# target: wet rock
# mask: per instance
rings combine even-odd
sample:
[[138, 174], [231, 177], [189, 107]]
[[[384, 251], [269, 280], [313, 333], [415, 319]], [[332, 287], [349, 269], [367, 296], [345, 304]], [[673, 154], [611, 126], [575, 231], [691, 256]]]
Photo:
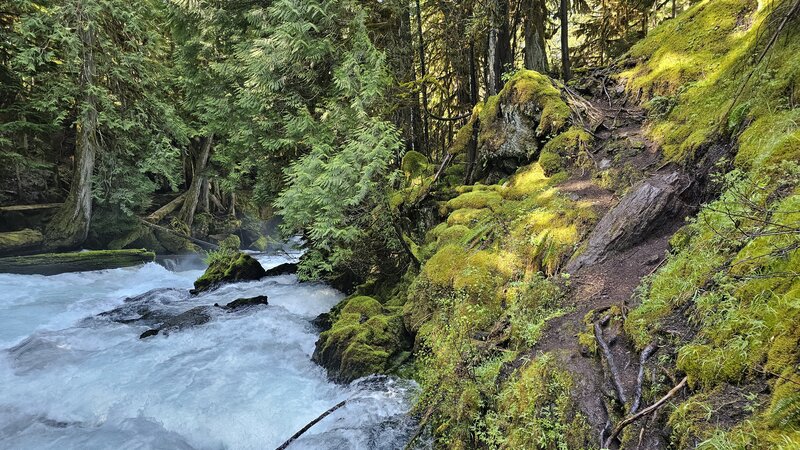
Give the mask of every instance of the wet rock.
[[226, 304], [224, 308], [231, 310], [246, 308], [261, 305], [268, 305], [268, 297], [263, 295], [250, 298], [243, 298], [235, 300]]
[[139, 338], [142, 339], [157, 335], [159, 332], [159, 330], [157, 329], [150, 329], [141, 334]]
[[201, 277], [196, 280], [194, 284], [195, 288], [189, 291], [194, 295], [217, 288], [220, 284], [242, 281], [246, 281], [257, 280], [265, 276], [266, 272], [258, 261], [246, 254], [240, 253], [232, 253], [216, 260], [212, 263]]
[[567, 265], [566, 272], [573, 272], [582, 267], [603, 261], [609, 254], [630, 248], [661, 228], [676, 221], [681, 221], [688, 208], [681, 199], [681, 195], [690, 183], [687, 177], [677, 171], [665, 173], [657, 173], [633, 187], [627, 195], [601, 219], [590, 235], [586, 250]]
[[266, 276], [277, 276], [282, 275], [297, 274], [298, 264], [296, 263], [284, 263], [270, 269], [266, 270]]
[[330, 329], [321, 334], [316, 346], [312, 359], [326, 369], [330, 378], [335, 382], [348, 383], [358, 378], [372, 374], [383, 374], [390, 370], [395, 357], [402, 352], [410, 349], [410, 339], [403, 323], [402, 313], [386, 308], [373, 298], [364, 296], [350, 298], [334, 320]]
[[205, 306], [199, 306], [172, 317], [167, 318], [159, 327], [148, 330], [140, 335], [140, 339], [142, 339], [162, 333], [167, 333], [197, 326], [207, 323], [211, 320], [212, 316], [210, 312], [211, 307]]

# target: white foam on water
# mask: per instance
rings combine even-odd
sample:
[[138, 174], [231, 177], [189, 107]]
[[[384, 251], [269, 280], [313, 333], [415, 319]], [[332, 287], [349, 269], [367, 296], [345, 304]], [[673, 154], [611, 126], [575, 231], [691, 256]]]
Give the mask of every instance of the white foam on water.
[[[402, 448], [415, 425], [406, 415], [417, 389], [412, 382], [382, 377], [368, 378], [343, 387], [329, 382], [323, 369], [310, 360], [318, 334], [309, 321], [317, 315], [330, 309], [343, 295], [325, 284], [299, 283], [293, 275], [271, 277], [254, 282], [232, 284], [196, 297], [187, 297], [185, 291], [203, 271], [172, 272], [154, 263], [140, 267], [49, 276], [0, 275], [0, 448], [29, 449], [65, 448], [206, 449], [273, 449], [328, 408], [348, 398], [348, 404], [319, 423], [290, 447], [294, 449], [379, 449]], [[95, 315], [126, 304], [124, 298], [167, 287], [176, 289], [160, 291], [155, 307], [174, 312], [259, 295], [268, 295], [270, 304], [239, 312], [215, 312], [210, 323], [141, 340], [139, 336], [148, 325], [119, 323]], [[288, 261], [286, 256], [256, 255], [266, 268]]]

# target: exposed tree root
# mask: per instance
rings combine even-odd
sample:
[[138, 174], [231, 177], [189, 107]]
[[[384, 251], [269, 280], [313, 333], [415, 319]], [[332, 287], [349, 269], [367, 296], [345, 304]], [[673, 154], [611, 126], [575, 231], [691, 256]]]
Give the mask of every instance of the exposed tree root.
[[654, 343], [651, 343], [643, 350], [640, 356], [639, 366], [639, 370], [637, 378], [637, 382], [634, 394], [634, 397], [630, 411], [631, 414], [636, 413], [640, 405], [642, 392], [642, 386], [644, 378], [644, 374], [645, 364], [647, 360], [658, 348]]
[[612, 382], [618, 400], [623, 406], [626, 402], [626, 396], [620, 380], [619, 373], [615, 363], [609, 346], [604, 339], [602, 335], [602, 329], [599, 321], [594, 323], [594, 329], [595, 337], [602, 352], [602, 354], [606, 361]]

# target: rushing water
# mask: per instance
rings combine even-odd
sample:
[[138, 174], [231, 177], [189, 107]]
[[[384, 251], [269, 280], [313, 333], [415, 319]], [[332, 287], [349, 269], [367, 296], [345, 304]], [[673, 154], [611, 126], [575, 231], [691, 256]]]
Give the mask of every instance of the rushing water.
[[[323, 370], [310, 360], [317, 334], [309, 320], [336, 304], [343, 296], [327, 285], [299, 283], [293, 275], [273, 277], [254, 282], [232, 284], [193, 298], [186, 293], [203, 268], [184, 259], [169, 265], [173, 271], [154, 263], [132, 268], [65, 274], [47, 277], [0, 274], [0, 448], [17, 449], [130, 449], [273, 449], [329, 407], [348, 398], [348, 404], [324, 419], [289, 447], [293, 449], [381, 449], [402, 448], [415, 426], [406, 414], [415, 391], [413, 383], [389, 378], [367, 378], [345, 387], [328, 382]], [[152, 291], [140, 299], [154, 309], [172, 312], [266, 294], [270, 304], [235, 312], [218, 312], [207, 324], [141, 340], [138, 336], [150, 327], [142, 323], [117, 323], [101, 313], [126, 305], [125, 299]], [[288, 261], [284, 256], [257, 256], [266, 268]]]

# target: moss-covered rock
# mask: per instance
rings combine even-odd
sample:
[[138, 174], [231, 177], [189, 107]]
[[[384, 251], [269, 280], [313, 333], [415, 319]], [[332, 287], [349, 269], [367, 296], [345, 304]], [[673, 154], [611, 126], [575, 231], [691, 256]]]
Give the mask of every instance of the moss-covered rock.
[[401, 162], [401, 169], [408, 179], [430, 175], [431, 169], [431, 165], [426, 156], [416, 151], [411, 150], [405, 153]]
[[261, 236], [253, 242], [250, 247], [252, 250], [256, 250], [262, 252], [266, 251], [269, 245], [269, 243], [268, 239], [264, 236]]
[[313, 360], [326, 368], [331, 379], [337, 382], [346, 383], [367, 375], [384, 373], [391, 368], [394, 357], [410, 348], [410, 342], [399, 311], [386, 308], [374, 298], [365, 296], [357, 296], [346, 300], [343, 307], [338, 311], [330, 329], [321, 333], [313, 355]]
[[[564, 129], [569, 121], [570, 111], [568, 106], [561, 98], [560, 92], [551, 79], [534, 71], [522, 70], [512, 77], [498, 95], [488, 98], [478, 114], [479, 129], [477, 147], [477, 179], [487, 178], [493, 182], [513, 173], [518, 167], [527, 163], [537, 156], [544, 143]], [[466, 126], [471, 130], [472, 122]]]
[[245, 253], [236, 252], [234, 253], [227, 253], [215, 258], [202, 276], [195, 281], [192, 294], [196, 294], [213, 289], [224, 283], [243, 281], [257, 280], [265, 276], [266, 272], [259, 262]]
[[219, 243], [220, 248], [231, 251], [239, 251], [241, 244], [241, 238], [234, 234], [229, 235], [221, 241]]
[[18, 254], [23, 251], [37, 248], [42, 245], [44, 238], [41, 232], [31, 229], [24, 229], [17, 231], [0, 233], [0, 255], [5, 254]]

